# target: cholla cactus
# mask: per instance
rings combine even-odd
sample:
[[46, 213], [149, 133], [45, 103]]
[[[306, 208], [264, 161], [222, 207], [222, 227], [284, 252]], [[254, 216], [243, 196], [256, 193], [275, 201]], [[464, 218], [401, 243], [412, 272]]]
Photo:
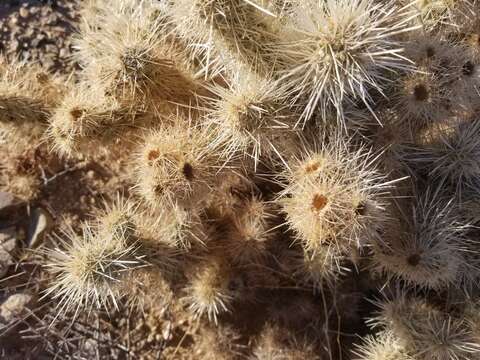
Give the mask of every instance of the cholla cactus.
[[174, 126], [165, 126], [159, 129], [151, 131], [143, 140], [135, 160], [136, 172], [136, 190], [152, 207], [166, 202], [171, 207], [178, 204], [184, 207], [191, 207], [204, 200], [209, 193], [216, 175], [222, 165], [217, 151], [219, 147], [212, 142], [212, 132], [207, 128], [196, 127], [181, 118], [174, 118]]
[[[67, 80], [51, 74], [36, 64], [30, 64], [16, 60], [9, 61], [2, 56], [0, 60], [0, 143], [6, 144], [6, 151], [14, 157], [21, 158], [25, 152], [30, 152], [34, 148], [38, 148], [41, 142], [42, 135], [47, 125], [47, 120], [54, 106], [60, 102], [65, 86], [62, 81], [68, 82]], [[31, 173], [27, 173], [23, 171], [16, 171], [14, 166], [5, 159], [2, 165], [7, 167], [7, 178], [3, 182], [7, 183], [7, 188], [26, 198], [33, 198], [38, 189], [36, 176]], [[18, 183], [12, 181], [12, 177], [19, 178]]]
[[83, 152], [87, 152], [88, 145], [93, 141], [100, 139], [105, 143], [114, 139], [117, 132], [115, 130], [120, 126], [129, 124], [129, 118], [127, 109], [120, 106], [117, 102], [112, 99], [105, 97], [103, 93], [91, 88], [85, 84], [73, 89], [63, 100], [55, 110], [49, 120], [49, 124], [46, 133], [46, 141], [51, 144], [53, 150], [61, 155], [69, 157], [77, 156]]
[[225, 148], [228, 158], [238, 153], [249, 156], [254, 160], [255, 168], [259, 160], [270, 160], [278, 153], [277, 147], [285, 148], [292, 138], [292, 129], [297, 119], [294, 112], [285, 105], [285, 96], [278, 91], [273, 80], [260, 77], [254, 74], [247, 74], [243, 71], [238, 71], [230, 81], [227, 89], [219, 85], [211, 89], [211, 92], [217, 96], [211, 100], [213, 107], [208, 120], [218, 127], [219, 141], [227, 143]]
[[315, 287], [323, 283], [331, 283], [344, 269], [343, 262], [353, 259], [356, 249], [367, 245], [376, 238], [388, 219], [388, 214], [385, 199], [389, 189], [395, 181], [389, 181], [377, 171], [372, 164], [375, 160], [373, 154], [362, 148], [351, 152], [346, 144], [336, 136], [331, 143], [321, 148], [310, 150], [305, 149], [295, 160], [285, 164], [286, 168], [281, 177], [287, 184], [277, 200], [286, 216], [286, 225], [295, 232], [297, 240], [304, 249], [304, 261], [300, 264], [299, 272], [305, 274], [305, 278], [313, 282]]
[[414, 359], [436, 360], [451, 359], [458, 359], [467, 360], [475, 357], [480, 347], [475, 343], [472, 331], [466, 318], [462, 317], [454, 317], [430, 306], [424, 301], [416, 299], [407, 300], [404, 296], [400, 297], [380, 304], [381, 310], [376, 320], [383, 326], [386, 330], [405, 350]]
[[448, 110], [450, 106], [450, 95], [447, 89], [443, 85], [440, 79], [434, 75], [427, 72], [415, 73], [404, 78], [399, 84], [398, 94], [396, 94], [395, 98], [397, 102], [396, 106], [403, 119], [407, 121], [418, 122], [413, 126], [419, 128], [423, 125], [441, 120], [448, 116]]
[[108, 312], [112, 307], [118, 307], [118, 302], [122, 295], [119, 290], [119, 284], [127, 271], [134, 269], [142, 264], [141, 258], [137, 254], [137, 246], [129, 243], [127, 235], [116, 231], [108, 234], [98, 233], [91, 227], [85, 226], [83, 230], [83, 236], [77, 236], [72, 229], [64, 233], [65, 239], [60, 238], [61, 242], [59, 246], [48, 252], [49, 263], [48, 267], [54, 276], [56, 280], [48, 290], [46, 294], [52, 294], [53, 298], [59, 299], [58, 305], [61, 313], [73, 310], [77, 312], [83, 308], [105, 308]]
[[124, 198], [119, 192], [116, 198], [112, 203], [105, 202], [104, 209], [96, 211], [95, 216], [98, 223], [96, 226], [100, 234], [107, 236], [112, 236], [115, 238], [129, 238], [134, 235], [137, 225], [134, 217], [137, 210], [137, 205], [129, 199]]
[[3, 58], [0, 61], [0, 89], [1, 105], [0, 122], [4, 123], [12, 122], [18, 124], [25, 121], [36, 123], [39, 125], [44, 124], [50, 109], [58, 100], [60, 90], [60, 86], [57, 79], [39, 67], [34, 65], [30, 65], [19, 61], [13, 61], [9, 62]]
[[[408, 114], [401, 113], [408, 119], [408, 115], [412, 115], [419, 120], [424, 120], [428, 115], [430, 121], [443, 121], [453, 112], [461, 114], [469, 111], [478, 104], [476, 95], [479, 83], [479, 77], [476, 57], [472, 55], [468, 45], [462, 42], [452, 40], [440, 35], [421, 34], [412, 36], [407, 43], [405, 55], [414, 61], [417, 68], [417, 72], [406, 77], [403, 88], [414, 96], [412, 100], [418, 100], [406, 105]], [[412, 90], [417, 89], [417, 94], [408, 91], [408, 85], [411, 85]], [[421, 97], [419, 90], [425, 95]], [[418, 110], [422, 110], [423, 114], [419, 114]], [[399, 93], [404, 93], [401, 87]], [[431, 109], [424, 109], [430, 105]], [[437, 109], [433, 108], [434, 103]]]
[[320, 359], [320, 355], [315, 353], [313, 346], [306, 341], [302, 341], [295, 338], [289, 338], [285, 330], [280, 327], [274, 326], [267, 324], [261, 331], [254, 349], [252, 360], [273, 359]]
[[304, 120], [311, 118], [318, 105], [324, 115], [330, 106], [335, 108], [343, 119], [343, 104], [358, 99], [371, 109], [370, 89], [382, 92], [385, 87], [386, 78], [383, 71], [395, 72], [408, 70], [409, 66], [401, 54], [403, 46], [396, 40], [396, 35], [411, 30], [407, 20], [413, 16], [406, 8], [400, 9], [392, 0], [380, 3], [362, 0], [329, 0], [324, 2], [309, 0], [296, 3], [289, 23], [286, 27], [282, 43], [276, 49], [282, 56], [279, 61], [283, 64], [281, 80], [296, 99], [300, 101], [306, 98], [302, 116]]
[[424, 29], [431, 31], [433, 28], [454, 26], [459, 23], [469, 15], [467, 14], [472, 13], [474, 1], [468, 0], [415, 0], [411, 1], [409, 0], [404, 3], [410, 3], [418, 12], [419, 16], [417, 21], [421, 23]]
[[154, 251], [160, 246], [158, 250], [163, 251], [165, 246], [174, 249], [189, 249], [195, 244], [204, 246], [208, 238], [207, 231], [201, 220], [200, 215], [191, 209], [185, 209], [178, 205], [174, 205], [170, 208], [158, 209], [151, 209], [143, 211], [137, 211], [134, 217], [134, 221], [138, 237], [142, 239], [142, 243], [147, 244], [147, 247]]
[[[17, 240], [22, 239], [23, 209], [46, 207], [52, 212], [56, 237], [47, 237], [38, 258], [25, 251], [29, 239], [41, 239], [41, 216], [11, 253], [12, 241], [0, 239], [0, 299], [17, 289], [34, 287], [44, 292], [46, 301], [17, 328], [36, 349], [21, 352], [47, 356], [79, 357], [92, 347], [97, 358], [244, 359], [474, 360], [480, 352], [478, 317], [480, 266], [479, 232], [480, 176], [479, 126], [480, 106], [480, 9], [478, 1], [460, 0], [84, 0], [73, 59], [79, 65], [68, 78], [47, 73], [39, 65], [0, 60], [0, 186], [23, 200], [18, 207], [0, 192], [0, 235], [15, 230]], [[68, 328], [37, 342], [42, 333], [56, 311], [55, 330], [68, 321]], [[397, 295], [379, 302], [368, 301], [393, 288]], [[89, 333], [96, 341], [78, 350], [75, 343], [87, 344]], [[6, 319], [1, 304], [0, 324]], [[101, 198], [110, 199], [97, 208]], [[13, 256], [19, 264], [9, 266]]]
[[401, 156], [406, 163], [412, 168], [421, 169], [421, 173], [427, 170], [432, 177], [442, 185], [447, 185], [455, 187], [460, 193], [467, 188], [478, 189], [476, 180], [479, 169], [478, 158], [478, 152], [480, 149], [477, 139], [479, 132], [479, 122], [459, 121], [458, 122], [435, 130], [438, 134], [431, 143], [421, 147], [417, 147], [405, 146], [405, 150]]
[[253, 262], [257, 261], [261, 258], [266, 256], [267, 252], [268, 241], [273, 238], [274, 232], [271, 223], [271, 219], [273, 216], [271, 206], [257, 198], [253, 197], [240, 206], [232, 215], [232, 219], [233, 225], [231, 231], [227, 233], [229, 241], [226, 247], [226, 253], [236, 262], [247, 264]]
[[123, 103], [131, 104], [140, 101], [154, 106], [158, 100], [179, 102], [187, 102], [196, 89], [195, 73], [185, 60], [182, 50], [173, 42], [167, 39], [166, 35], [160, 36], [162, 27], [165, 20], [161, 17], [155, 16], [153, 3], [147, 1], [139, 5], [132, 1], [130, 6], [125, 6], [124, 11], [108, 11], [102, 12], [93, 18], [93, 23], [88, 25], [88, 18], [77, 44], [79, 51], [76, 55], [85, 68], [84, 74], [87, 81], [94, 86], [99, 87], [107, 94], [114, 96]]
[[314, 149], [306, 149], [295, 160], [285, 164], [286, 168], [281, 178], [286, 181], [286, 186], [278, 199], [286, 215], [287, 223], [296, 233], [298, 238], [307, 250], [315, 252], [323, 244], [331, 244], [341, 249], [349, 248], [353, 244], [359, 246], [369, 241], [387, 218], [382, 198], [392, 183], [387, 181], [384, 176], [377, 172], [372, 165], [375, 159], [374, 155], [364, 149], [349, 151], [348, 144], [340, 138], [336, 138], [328, 145]]
[[230, 308], [233, 299], [233, 295], [229, 285], [231, 278], [231, 267], [222, 260], [215, 257], [207, 258], [195, 271], [189, 285], [186, 291], [187, 295], [184, 299], [189, 306], [190, 310], [197, 316], [201, 316], [206, 315], [210, 321], [217, 323], [219, 315], [228, 312]]
[[466, 266], [466, 242], [465, 238], [466, 226], [461, 224], [456, 214], [453, 200], [445, 201], [428, 191], [423, 195], [408, 213], [392, 218], [391, 223], [387, 227], [391, 230], [375, 241], [373, 247], [373, 259], [376, 269], [385, 273], [389, 276], [403, 280], [409, 284], [435, 289], [451, 285], [460, 285], [463, 279], [468, 273]]
[[417, 67], [426, 69], [434, 74], [443, 78], [454, 77], [456, 72], [464, 65], [468, 58], [468, 52], [464, 45], [458, 42], [450, 40], [438, 34], [419, 33], [415, 32], [408, 39], [405, 45], [405, 54], [410, 60], [414, 62]]
[[358, 356], [358, 359], [365, 360], [413, 360], [414, 358], [408, 354], [405, 348], [398, 339], [392, 333], [386, 332], [382, 332], [374, 336], [368, 336], [364, 339], [364, 343], [358, 346], [354, 353]]
[[242, 341], [241, 335], [234, 328], [227, 326], [219, 326], [215, 327], [207, 327], [203, 329], [198, 343], [195, 344], [195, 356], [200, 360], [226, 360], [240, 356], [245, 356], [246, 350], [241, 341]]
[[342, 275], [348, 272], [348, 268], [347, 268], [341, 264], [347, 261], [347, 255], [331, 244], [325, 244], [325, 245], [315, 249], [314, 251], [304, 250], [302, 257], [298, 258], [295, 268], [295, 275], [302, 281], [312, 285], [314, 289], [321, 289], [323, 285], [333, 286], [334, 282]]
[[245, 0], [180, 0], [172, 2], [167, 8], [166, 14], [182, 40], [192, 45], [194, 55], [201, 59], [201, 63], [205, 66], [207, 73], [214, 75], [226, 68], [227, 72], [234, 70], [239, 66], [245, 66], [255, 72], [259, 72], [264, 74], [269, 72], [271, 65], [275, 63], [275, 55], [269, 51], [269, 45], [275, 42], [275, 34], [269, 30], [265, 23], [262, 11]]

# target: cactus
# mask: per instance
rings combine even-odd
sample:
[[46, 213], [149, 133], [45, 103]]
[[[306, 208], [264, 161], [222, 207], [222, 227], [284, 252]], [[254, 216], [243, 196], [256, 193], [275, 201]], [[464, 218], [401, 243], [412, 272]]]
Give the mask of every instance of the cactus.
[[315, 108], [319, 106], [324, 117], [330, 105], [337, 109], [339, 118], [343, 120], [343, 103], [359, 100], [371, 109], [369, 88], [382, 92], [384, 88], [385, 78], [380, 71], [390, 71], [395, 72], [408, 70], [409, 66], [400, 53], [402, 45], [396, 40], [396, 35], [412, 30], [406, 20], [412, 16], [409, 9], [397, 7], [391, 0], [381, 4], [362, 0], [328, 1], [323, 3], [311, 0], [294, 4], [293, 14], [281, 34], [285, 39], [276, 49], [280, 55], [279, 60], [282, 65], [281, 78], [288, 90], [293, 93], [294, 98], [305, 102], [302, 118], [306, 120], [312, 117]]
[[[433, 307], [424, 300], [416, 299], [410, 299], [400, 296], [400, 298], [384, 302], [381, 306], [381, 311], [377, 319], [390, 336], [390, 340], [402, 345], [404, 352], [414, 359], [438, 360], [443, 359], [467, 359], [474, 358], [479, 348], [478, 344], [474, 340], [474, 335], [469, 324], [468, 314], [457, 316], [451, 315], [444, 311]], [[375, 341], [382, 341], [381, 338]]]
[[84, 152], [88, 152], [88, 143], [98, 139], [100, 144], [106, 143], [116, 136], [117, 128], [128, 123], [129, 118], [126, 109], [121, 107], [114, 99], [105, 98], [102, 92], [97, 89], [91, 89], [86, 85], [76, 88], [66, 95], [50, 118], [45, 138], [52, 144], [52, 149], [61, 155], [68, 157], [78, 156]]
[[355, 354], [362, 360], [378, 360], [382, 359], [395, 360], [410, 360], [415, 359], [410, 356], [399, 340], [392, 334], [388, 332], [383, 332], [375, 336], [368, 336], [364, 339], [364, 343], [355, 350]]
[[465, 239], [466, 227], [461, 225], [455, 212], [454, 201], [443, 201], [427, 190], [426, 195], [422, 196], [412, 207], [405, 220], [401, 212], [394, 218], [393, 223], [388, 225], [390, 232], [376, 241], [372, 246], [374, 263], [378, 271], [383, 271], [393, 277], [397, 277], [410, 284], [434, 289], [453, 284], [461, 285], [467, 261], [464, 257], [465, 252]]
[[297, 120], [294, 112], [285, 105], [285, 95], [277, 91], [273, 80], [257, 76], [244, 71], [238, 71], [230, 81], [227, 89], [223, 86], [212, 87], [211, 92], [216, 96], [211, 100], [213, 109], [209, 118], [212, 124], [218, 128], [218, 141], [226, 143], [227, 158], [240, 153], [245, 158], [253, 158], [255, 168], [259, 161], [270, 162], [275, 158], [277, 149], [284, 142], [289, 143], [293, 135], [292, 127]]
[[476, 0], [416, 0], [90, 0], [83, 3], [82, 20], [74, 40], [77, 69], [69, 76], [49, 73], [37, 65], [1, 58], [0, 76], [0, 186], [25, 201], [17, 210], [46, 206], [54, 216], [54, 225], [40, 248], [25, 252], [26, 240], [14, 255], [18, 266], [9, 266], [0, 297], [19, 287], [42, 292], [41, 305], [9, 330], [35, 340], [48, 328], [49, 332], [34, 346], [40, 357], [61, 345], [65, 358], [83, 356], [91, 339], [98, 358], [245, 359], [474, 360], [480, 352], [478, 317], [480, 262], [478, 236], [480, 187], [479, 114], [479, 7]]
[[287, 223], [297, 234], [298, 239], [304, 246], [306, 250], [314, 252], [324, 244], [330, 244], [342, 250], [369, 242], [371, 237], [375, 236], [377, 229], [386, 218], [386, 212], [382, 200], [382, 193], [388, 189], [391, 183], [383, 181], [384, 177], [375, 171], [372, 165], [374, 158], [372, 154], [361, 149], [349, 153], [348, 144], [341, 138], [335, 138], [330, 144], [311, 150], [307, 149], [294, 161], [290, 164], [285, 164], [286, 169], [281, 176], [286, 180], [287, 185], [278, 200], [286, 214]]
[[234, 298], [229, 288], [229, 284], [231, 277], [231, 271], [230, 266], [220, 259], [212, 257], [196, 268], [189, 285], [186, 290], [187, 294], [185, 301], [193, 313], [197, 316], [207, 315], [208, 319], [217, 323], [219, 315], [229, 311], [230, 304]]
[[118, 284], [121, 280], [126, 270], [142, 265], [141, 258], [136, 255], [136, 244], [129, 244], [127, 234], [119, 233], [117, 228], [113, 233], [96, 232], [93, 228], [88, 225], [84, 227], [82, 236], [76, 235], [71, 228], [68, 233], [64, 233], [68, 240], [62, 238], [60, 245], [48, 252], [49, 263], [48, 268], [56, 277], [55, 283], [48, 289], [47, 294], [53, 294], [53, 299], [59, 299], [58, 305], [60, 313], [72, 310], [77, 311], [81, 308], [104, 307], [107, 311], [114, 307], [118, 307], [117, 303], [122, 295]]
[[184, 207], [194, 207], [196, 203], [203, 201], [208, 194], [213, 181], [222, 164], [219, 154], [215, 150], [215, 143], [211, 142], [212, 133], [205, 128], [196, 127], [181, 118], [174, 118], [175, 126], [167, 126], [150, 132], [141, 145], [137, 155], [135, 175], [137, 179], [136, 190], [149, 203], [154, 206], [164, 203], [171, 203], [170, 207], [177, 203]]

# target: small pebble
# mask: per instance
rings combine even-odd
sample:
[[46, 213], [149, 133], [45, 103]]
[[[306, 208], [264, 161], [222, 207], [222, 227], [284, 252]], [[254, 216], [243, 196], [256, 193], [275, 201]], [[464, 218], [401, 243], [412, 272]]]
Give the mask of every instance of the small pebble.
[[57, 46], [52, 44], [49, 44], [45, 46], [45, 50], [46, 52], [55, 54], [59, 51], [58, 50]]
[[18, 40], [14, 40], [12, 41], [11, 41], [9, 45], [10, 45], [10, 50], [13, 51], [17, 51], [19, 49], [20, 45], [20, 44]]
[[5, 229], [0, 230], [0, 249], [2, 249], [10, 253], [14, 251], [16, 247], [17, 238], [16, 237], [16, 228], [14, 227], [10, 227]]
[[172, 335], [171, 328], [172, 330], [172, 323], [169, 321], [168, 320], [164, 326], [163, 325], [162, 334], [163, 340], [167, 341], [171, 339]]
[[61, 48], [59, 53], [59, 57], [62, 58], [67, 58], [69, 55], [69, 51], [67, 49], [63, 48]]
[[18, 18], [15, 16], [14, 16], [10, 18], [9, 23], [10, 26], [15, 26], [18, 22]]
[[32, 299], [32, 295], [19, 293], [20, 294], [15, 294], [8, 297], [0, 306], [0, 318], [3, 322], [8, 324], [21, 316], [25, 313], [27, 306], [31, 303]]
[[25, 18], [27, 18], [29, 15], [29, 10], [25, 7], [21, 7], [19, 11], [20, 17]]
[[0, 279], [4, 277], [7, 273], [10, 265], [13, 263], [13, 259], [9, 252], [6, 251], [2, 249], [0, 249]]
[[42, 208], [38, 208], [33, 211], [28, 231], [27, 238], [27, 243], [30, 248], [38, 246], [43, 240], [45, 232], [49, 229], [52, 221], [50, 214]]

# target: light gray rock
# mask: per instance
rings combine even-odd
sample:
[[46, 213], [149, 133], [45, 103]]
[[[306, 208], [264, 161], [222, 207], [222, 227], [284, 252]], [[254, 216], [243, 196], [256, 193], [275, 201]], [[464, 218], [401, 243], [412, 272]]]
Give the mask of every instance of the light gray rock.
[[37, 14], [40, 10], [40, 8], [35, 6], [31, 6], [29, 9], [30, 14], [33, 15]]
[[27, 236], [27, 245], [31, 248], [38, 246], [43, 240], [46, 231], [50, 228], [52, 220], [50, 214], [45, 210], [41, 208], [36, 208], [32, 213], [28, 231]]
[[0, 279], [4, 277], [7, 273], [10, 265], [13, 263], [13, 259], [10, 253], [0, 248]]
[[16, 247], [17, 243], [17, 237], [16, 228], [14, 227], [8, 227], [10, 228], [2, 229], [0, 231], [0, 249], [1, 249], [10, 253], [14, 251]]
[[81, 346], [81, 353], [88, 358], [95, 358], [96, 356], [96, 350], [98, 349], [98, 345], [97, 341], [91, 338], [84, 340], [83, 346]]
[[8, 324], [25, 314], [27, 306], [31, 304], [33, 297], [29, 294], [20, 293], [9, 296], [0, 306], [0, 320], [4, 323]]
[[55, 61], [50, 57], [44, 57], [46, 58], [42, 59], [42, 63], [43, 67], [49, 70], [53, 69], [55, 66]]
[[13, 195], [9, 193], [0, 191], [0, 211], [9, 207], [17, 204], [18, 202], [14, 195]]
[[171, 321], [167, 321], [162, 327], [162, 336], [163, 340], [167, 341], [171, 340], [172, 336], [172, 326], [173, 328]]
[[0, 230], [0, 279], [4, 277], [7, 273], [10, 265], [12, 265], [14, 262], [12, 255], [16, 248], [17, 244], [17, 232], [15, 227], [11, 226]]
[[57, 46], [52, 44], [47, 44], [45, 47], [45, 51], [48, 53], [53, 54], [57, 54], [58, 52], [59, 51]]
[[49, 25], [54, 25], [58, 23], [58, 15], [56, 13], [52, 13], [45, 19], [45, 23]]
[[29, 12], [27, 8], [26, 7], [22, 7], [19, 9], [19, 13], [20, 17], [25, 18], [27, 18], [29, 16]]
[[69, 51], [65, 48], [61, 48], [59, 53], [59, 57], [62, 58], [67, 58], [69, 55]]

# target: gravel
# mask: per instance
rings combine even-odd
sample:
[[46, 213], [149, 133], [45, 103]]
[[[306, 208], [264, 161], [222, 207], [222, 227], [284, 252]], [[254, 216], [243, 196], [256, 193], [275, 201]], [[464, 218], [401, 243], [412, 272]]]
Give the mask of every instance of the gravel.
[[37, 62], [49, 70], [69, 73], [76, 68], [71, 60], [72, 49], [71, 35], [74, 31], [74, 25], [78, 18], [78, 6], [81, 0], [11, 0], [0, 2], [0, 52], [10, 58], [18, 58], [22, 60]]

